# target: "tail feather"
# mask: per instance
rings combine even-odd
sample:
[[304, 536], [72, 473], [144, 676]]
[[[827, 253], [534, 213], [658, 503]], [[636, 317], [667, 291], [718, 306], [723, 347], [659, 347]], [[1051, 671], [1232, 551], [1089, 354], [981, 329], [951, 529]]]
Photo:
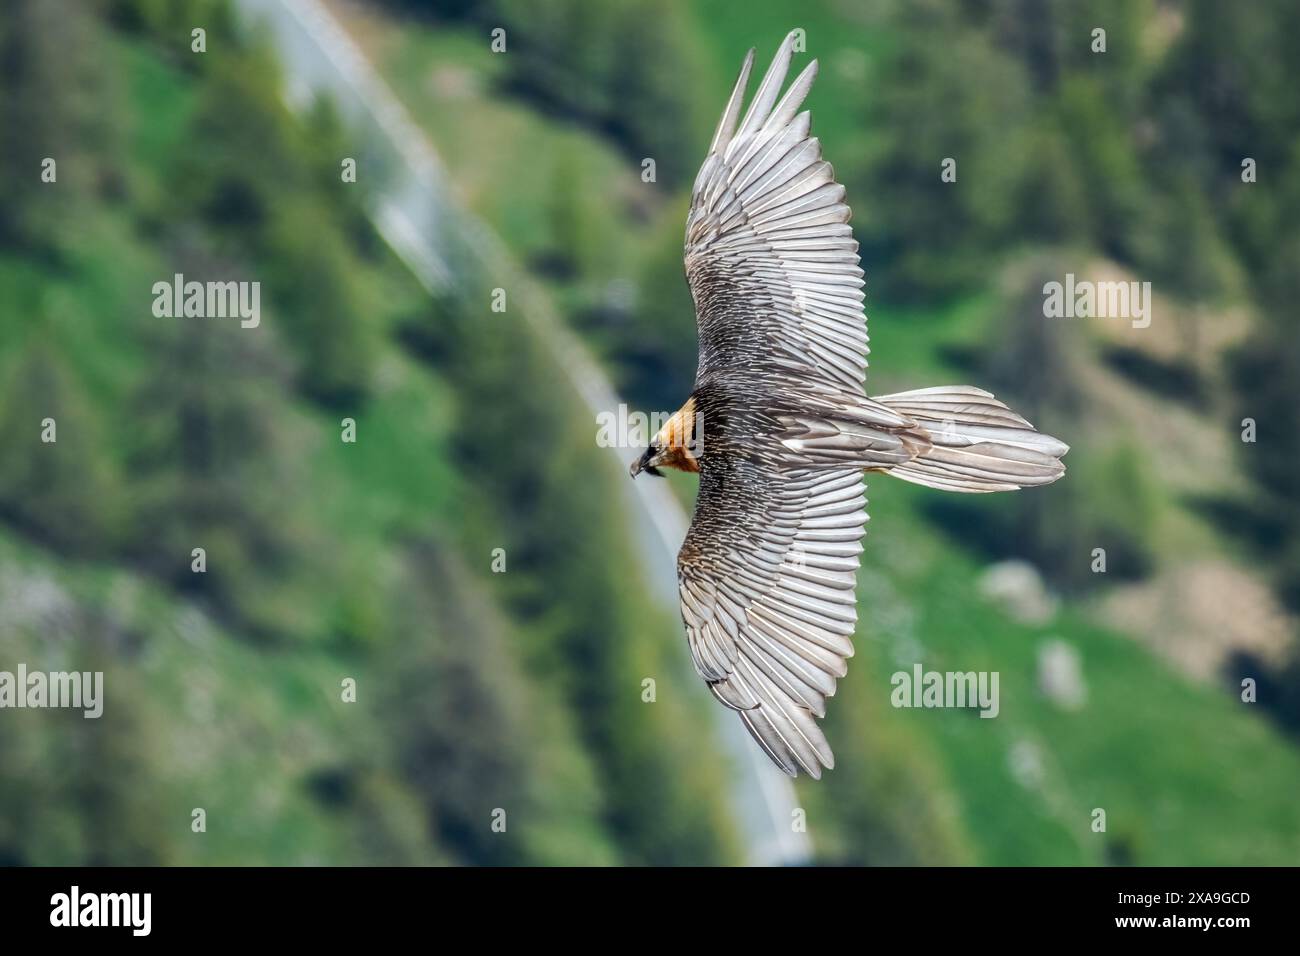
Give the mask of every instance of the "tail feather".
[[915, 445], [915, 454], [909, 460], [887, 468], [888, 473], [913, 483], [946, 490], [970, 493], [983, 493], [1049, 484], [1063, 476], [1066, 467], [1060, 460], [1070, 448], [1054, 437], [1036, 431], [1032, 425], [989, 393], [971, 386], [943, 386], [881, 396], [874, 399], [916, 424], [904, 434], [910, 445]]

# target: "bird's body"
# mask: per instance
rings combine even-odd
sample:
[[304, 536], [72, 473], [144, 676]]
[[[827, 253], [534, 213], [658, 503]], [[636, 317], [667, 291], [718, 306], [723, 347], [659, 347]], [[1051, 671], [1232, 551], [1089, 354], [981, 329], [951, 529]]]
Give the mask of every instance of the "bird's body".
[[817, 73], [814, 60], [778, 101], [792, 54], [793, 34], [783, 43], [743, 118], [739, 115], [754, 51], [747, 58], [695, 184], [686, 233], [685, 265], [698, 316], [699, 364], [693, 392], [632, 467], [632, 475], [666, 466], [700, 473], [696, 510], [678, 559], [682, 616], [695, 666], [717, 698], [733, 709], [776, 764], [791, 775], [834, 766], [831, 750], [816, 723], [847, 667], [856, 618], [855, 583], [867, 515], [863, 474], [875, 470], [933, 487], [964, 492], [997, 491], [1050, 483], [1061, 476], [1066, 445], [1039, 432], [987, 392], [967, 386], [939, 387], [870, 398], [865, 395], [867, 340], [861, 275], [843, 192], [809, 132], [810, 114], [797, 112]]

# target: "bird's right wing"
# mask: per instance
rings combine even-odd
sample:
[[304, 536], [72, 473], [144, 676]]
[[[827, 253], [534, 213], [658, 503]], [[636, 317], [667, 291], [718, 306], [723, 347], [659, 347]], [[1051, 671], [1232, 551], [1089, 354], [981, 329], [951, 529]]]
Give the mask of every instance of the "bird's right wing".
[[718, 699], [738, 712], [748, 730], [776, 764], [790, 776], [801, 770], [816, 778], [833, 765], [833, 754], [816, 721], [846, 670], [856, 618], [855, 586], [866, 516], [862, 468], [780, 470], [737, 456], [704, 456], [695, 513], [678, 558], [681, 611], [695, 667]]
[[698, 317], [699, 361], [697, 384], [713, 369], [742, 368], [757, 376], [772, 374], [800, 384], [825, 386], [862, 395], [868, 347], [857, 246], [848, 224], [851, 214], [830, 164], [822, 160], [819, 140], [809, 135], [810, 113], [799, 109], [818, 71], [814, 59], [777, 102], [792, 58], [794, 32], [782, 44], [742, 119], [739, 115], [754, 57], [750, 50], [696, 180], [686, 229], [685, 266]]

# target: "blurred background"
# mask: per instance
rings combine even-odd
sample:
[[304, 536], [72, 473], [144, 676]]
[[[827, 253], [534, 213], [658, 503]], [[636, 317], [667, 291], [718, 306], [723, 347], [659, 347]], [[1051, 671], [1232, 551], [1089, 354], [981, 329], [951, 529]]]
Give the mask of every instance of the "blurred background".
[[[1233, 5], [1207, 0], [765, 0], [386, 0], [8, 0], [0, 38], [0, 670], [103, 670], [104, 717], [59, 710], [0, 710], [0, 862], [7, 864], [720, 864], [806, 858], [825, 864], [1300, 864], [1300, 402], [1300, 97], [1295, 0]], [[860, 585], [857, 654], [824, 723], [838, 767], [777, 795], [798, 813], [755, 825], [744, 792], [757, 779], [690, 665], [662, 547], [638, 516], [625, 469], [635, 450], [598, 448], [593, 405], [616, 394], [636, 410], [675, 410], [693, 382], [697, 343], [680, 253], [690, 185], [745, 50], [755, 45], [760, 68], [796, 26], [823, 70], [809, 101], [815, 130], [847, 191], [868, 282], [873, 394], [944, 383], [978, 383], [1072, 445], [1065, 481], [1030, 493], [966, 498], [875, 480]], [[927, 669], [1000, 673], [1001, 714], [892, 708], [890, 676], [918, 661]], [[175, 275], [262, 283], [262, 323], [154, 317], [152, 286]], [[1152, 323], [1043, 317], [1043, 285], [1066, 277], [1152, 283]], [[785, 857], [760, 854], [776, 828], [799, 834]], [[673, 480], [672, 493], [689, 508], [694, 482]], [[57, 420], [57, 443], [40, 442], [42, 419]], [[43, 159], [57, 159], [57, 183], [40, 182]]]

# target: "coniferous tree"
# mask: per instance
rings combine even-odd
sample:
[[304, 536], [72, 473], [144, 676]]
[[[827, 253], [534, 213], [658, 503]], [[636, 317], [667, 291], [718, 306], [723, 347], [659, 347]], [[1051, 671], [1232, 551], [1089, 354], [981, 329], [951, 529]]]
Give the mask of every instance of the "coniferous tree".
[[118, 184], [117, 129], [121, 121], [108, 62], [111, 54], [93, 7], [78, 0], [11, 0], [0, 26], [0, 145], [0, 244], [27, 245], [49, 252], [74, 228], [84, 201]]
[[120, 528], [121, 505], [119, 480], [105, 436], [105, 423], [73, 372], [45, 335], [38, 332], [10, 370], [6, 387], [0, 395], [0, 429], [6, 451], [0, 458], [0, 515], [44, 543], [77, 556], [92, 557], [110, 552]]

